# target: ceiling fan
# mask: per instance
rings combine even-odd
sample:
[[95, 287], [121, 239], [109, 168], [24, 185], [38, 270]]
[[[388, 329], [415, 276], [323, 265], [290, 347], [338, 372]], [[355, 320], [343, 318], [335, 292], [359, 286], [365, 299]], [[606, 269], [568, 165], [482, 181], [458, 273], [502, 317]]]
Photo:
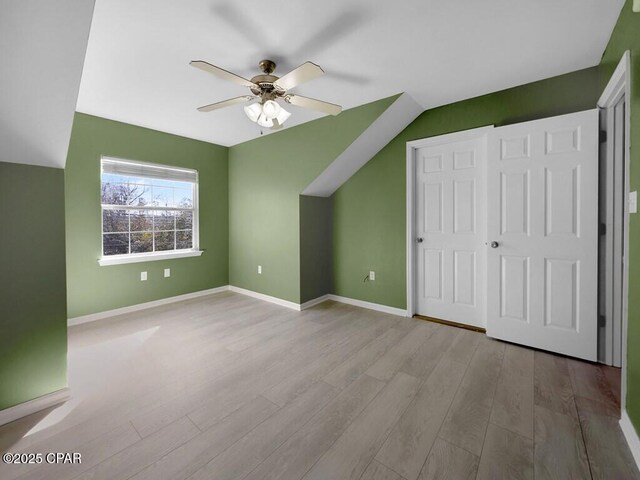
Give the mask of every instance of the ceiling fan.
[[342, 110], [342, 106], [290, 93], [289, 91], [301, 84], [325, 74], [321, 67], [311, 62], [304, 63], [282, 77], [278, 77], [272, 74], [275, 70], [277, 64], [270, 60], [263, 60], [259, 62], [259, 66], [263, 73], [255, 76], [250, 80], [208, 63], [200, 60], [193, 60], [190, 65], [225, 80], [230, 81], [249, 88], [253, 95], [245, 95], [200, 107], [196, 110], [203, 112], [207, 112], [258, 99], [258, 101], [244, 107], [244, 111], [250, 120], [265, 128], [269, 128], [273, 130], [279, 129], [291, 114], [276, 101], [281, 100], [289, 104], [322, 112], [333, 115], [338, 115]]

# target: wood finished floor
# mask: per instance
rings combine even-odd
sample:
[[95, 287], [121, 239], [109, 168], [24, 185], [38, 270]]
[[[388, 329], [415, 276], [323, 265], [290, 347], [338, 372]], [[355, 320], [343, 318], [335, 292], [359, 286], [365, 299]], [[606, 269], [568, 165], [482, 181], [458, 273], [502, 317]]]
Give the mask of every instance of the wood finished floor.
[[0, 445], [2, 452], [82, 452], [81, 465], [0, 465], [0, 479], [97, 479], [333, 480], [521, 479], [629, 479], [640, 478], [618, 425], [620, 371], [492, 340], [482, 334], [420, 320], [402, 318], [331, 302], [300, 313], [229, 292], [71, 328], [69, 334], [69, 380], [73, 399], [61, 406], [0, 427]]

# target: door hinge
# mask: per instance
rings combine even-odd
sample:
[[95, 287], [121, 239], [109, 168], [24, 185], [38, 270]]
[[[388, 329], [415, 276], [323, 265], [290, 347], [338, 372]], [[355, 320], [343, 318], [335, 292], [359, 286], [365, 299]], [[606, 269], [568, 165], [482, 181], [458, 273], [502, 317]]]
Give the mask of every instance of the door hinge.
[[606, 235], [606, 231], [607, 231], [606, 227], [606, 223], [601, 223], [599, 228], [599, 232], [602, 236]]
[[606, 316], [604, 315], [599, 315], [598, 320], [598, 326], [602, 327], [606, 326]]
[[599, 142], [602, 143], [606, 143], [607, 139], [607, 131], [605, 130], [600, 130], [599, 133]]

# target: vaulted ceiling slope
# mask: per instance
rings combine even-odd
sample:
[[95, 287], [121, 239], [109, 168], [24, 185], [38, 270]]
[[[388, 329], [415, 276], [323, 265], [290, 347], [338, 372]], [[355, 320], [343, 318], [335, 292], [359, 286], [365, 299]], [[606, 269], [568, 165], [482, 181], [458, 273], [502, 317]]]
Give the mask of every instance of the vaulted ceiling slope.
[[[364, 0], [326, 0], [319, 2], [284, 0], [235, 2], [231, 0], [193, 0], [187, 3], [170, 0], [97, 0], [78, 105], [78, 111], [229, 146], [260, 136], [260, 128], [245, 119], [241, 106], [207, 113], [196, 112], [198, 106], [245, 94], [244, 87], [225, 82], [188, 66], [190, 59], [205, 60], [249, 78], [258, 72], [257, 62], [266, 57], [279, 63], [275, 73], [281, 75], [308, 60], [321, 64], [327, 75], [302, 85], [293, 92], [352, 108], [404, 90], [425, 109], [597, 65], [622, 7], [623, 0], [541, 0], [531, 1], [495, 0], [473, 1], [407, 0], [400, 2], [372, 2]], [[291, 126], [317, 118], [319, 114], [291, 106], [292, 116], [286, 125]]]
[[63, 168], [65, 164], [93, 11], [94, 0], [3, 0], [0, 4], [0, 49], [2, 62], [0, 80], [0, 161]]
[[421, 108], [409, 94], [403, 93], [365, 130], [316, 178], [305, 189], [301, 194], [309, 196], [329, 197], [352, 176], [415, 119], [423, 112]]

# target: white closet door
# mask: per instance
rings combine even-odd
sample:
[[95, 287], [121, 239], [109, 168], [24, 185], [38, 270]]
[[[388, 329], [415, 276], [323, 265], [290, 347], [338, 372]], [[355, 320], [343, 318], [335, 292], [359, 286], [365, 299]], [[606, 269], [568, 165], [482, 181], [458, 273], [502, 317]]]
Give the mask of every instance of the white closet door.
[[487, 171], [487, 251], [487, 336], [594, 361], [597, 357], [598, 168], [598, 111], [593, 110], [498, 128], [489, 133]]
[[419, 148], [416, 153], [416, 233], [418, 242], [416, 252], [417, 259], [416, 274], [416, 311], [422, 315], [476, 326], [485, 327], [484, 280], [486, 276], [485, 265], [484, 241], [486, 220], [484, 206], [486, 196], [484, 188], [484, 168], [486, 153], [486, 135], [482, 134], [470, 140], [456, 141]]

